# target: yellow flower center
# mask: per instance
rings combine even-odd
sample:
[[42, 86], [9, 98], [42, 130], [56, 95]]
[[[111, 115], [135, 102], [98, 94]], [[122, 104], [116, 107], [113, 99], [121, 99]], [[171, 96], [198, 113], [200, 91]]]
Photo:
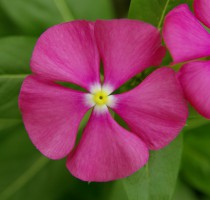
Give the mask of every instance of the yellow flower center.
[[98, 114], [107, 112], [109, 108], [114, 108], [117, 102], [117, 100], [114, 95], [111, 94], [113, 90], [111, 86], [107, 85], [104, 85], [102, 86], [98, 84], [93, 84], [90, 88], [90, 93], [86, 93], [84, 97], [85, 97], [85, 99], [84, 103], [89, 107], [94, 107], [94, 111], [98, 113]]
[[108, 101], [108, 94], [104, 91], [99, 91], [94, 94], [93, 95], [93, 100], [97, 105], [101, 105], [101, 106], [107, 103]]

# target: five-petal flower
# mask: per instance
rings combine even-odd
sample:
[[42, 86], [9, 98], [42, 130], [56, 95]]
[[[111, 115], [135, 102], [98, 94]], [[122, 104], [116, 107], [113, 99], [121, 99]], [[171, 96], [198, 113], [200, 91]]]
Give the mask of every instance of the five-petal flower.
[[[178, 134], [185, 124], [188, 115], [187, 106], [175, 73], [172, 69], [165, 67], [156, 70], [150, 75], [138, 86], [132, 90], [121, 94], [112, 94], [114, 90], [118, 88], [131, 78], [148, 67], [154, 65], [159, 65], [165, 53], [165, 49], [161, 45], [161, 37], [159, 31], [151, 25], [139, 21], [122, 19], [124, 20], [117, 20], [89, 22], [85, 21], [75, 21], [54, 26], [46, 31], [39, 39], [34, 50], [31, 61], [31, 67], [34, 74], [27, 77], [22, 86], [19, 98], [19, 105], [22, 113], [25, 126], [30, 138], [36, 147], [46, 156], [53, 159], [59, 159], [67, 156], [67, 167], [74, 176], [86, 181], [107, 181], [125, 177], [135, 172], [147, 162], [150, 149], [156, 150], [162, 148], [171, 142]], [[91, 116], [84, 130], [79, 144], [74, 148], [79, 125], [84, 115], [91, 108], [93, 108]], [[57, 81], [69, 82], [83, 87], [87, 92], [78, 91], [58, 85]], [[127, 123], [129, 130], [122, 127], [111, 116], [109, 109], [113, 110]], [[102, 84], [100, 79], [100, 59], [103, 63], [104, 79]]]
[[[205, 29], [199, 21], [200, 20], [207, 26], [210, 28], [210, 5], [209, 0], [195, 0], [194, 3], [195, 17], [186, 4], [181, 5], [175, 8], [166, 16], [164, 25], [163, 30], [163, 34], [164, 40], [172, 56], [175, 63], [184, 62], [210, 56], [210, 34]], [[210, 119], [210, 61], [204, 60], [195, 61], [184, 64], [178, 74], [178, 77], [183, 88], [186, 97], [191, 104], [200, 114], [209, 119]]]

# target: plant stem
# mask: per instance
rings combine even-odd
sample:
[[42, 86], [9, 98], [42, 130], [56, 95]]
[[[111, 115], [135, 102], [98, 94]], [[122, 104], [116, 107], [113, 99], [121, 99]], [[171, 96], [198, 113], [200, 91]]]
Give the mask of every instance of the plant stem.
[[15, 78], [24, 78], [29, 75], [31, 74], [0, 74], [0, 79], [3, 78], [8, 78], [6, 79]]
[[157, 27], [160, 31], [161, 27], [165, 14], [170, 0], [167, 0], [162, 13], [160, 20]]

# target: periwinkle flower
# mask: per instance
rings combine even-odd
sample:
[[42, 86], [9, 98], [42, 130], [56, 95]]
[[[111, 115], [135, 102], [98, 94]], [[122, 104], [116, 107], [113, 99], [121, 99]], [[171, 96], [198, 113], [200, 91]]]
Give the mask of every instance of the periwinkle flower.
[[[67, 156], [67, 169], [76, 177], [85, 181], [110, 181], [128, 176], [144, 166], [148, 159], [150, 149], [155, 150], [162, 148], [170, 143], [178, 134], [185, 124], [188, 113], [186, 103], [176, 77], [175, 73], [172, 69], [165, 67], [156, 70], [139, 85], [130, 91], [120, 94], [112, 94], [116, 89], [149, 66], [159, 65], [165, 53], [165, 49], [161, 45], [161, 37], [159, 31], [149, 24], [133, 20], [122, 19], [106, 21], [101, 20], [94, 22], [76, 21], [60, 24], [48, 29], [39, 39], [34, 50], [31, 61], [31, 67], [33, 74], [24, 79], [19, 98], [19, 105], [22, 113], [25, 126], [30, 138], [36, 147], [46, 156], [52, 159], [59, 159]], [[86, 112], [92, 108], [92, 112], [78, 145], [74, 147], [79, 125]], [[78, 91], [59, 85], [58, 81], [74, 83], [84, 88], [86, 92]], [[115, 121], [109, 111], [111, 109], [116, 113], [127, 123], [129, 130], [122, 127]], [[103, 63], [104, 81], [100, 80], [100, 59]]]
[[[203, 58], [210, 56], [210, 35], [208, 31], [204, 28], [200, 21], [208, 27], [210, 28], [210, 4], [209, 0], [195, 0], [194, 5], [195, 15], [190, 11], [188, 6], [185, 4], [180, 5], [172, 10], [166, 17], [163, 30], [163, 34], [164, 40], [172, 56], [175, 63], [179, 63], [186, 62], [181, 68], [178, 74], [178, 78], [183, 88], [186, 97], [191, 104], [200, 114], [209, 119], [210, 119], [210, 61]], [[197, 60], [201, 58], [204, 60]]]

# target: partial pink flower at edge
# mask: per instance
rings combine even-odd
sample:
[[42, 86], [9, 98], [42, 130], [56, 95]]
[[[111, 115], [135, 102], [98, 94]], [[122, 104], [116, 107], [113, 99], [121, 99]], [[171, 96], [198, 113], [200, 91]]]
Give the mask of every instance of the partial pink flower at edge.
[[[67, 167], [72, 174], [83, 181], [110, 181], [128, 176], [144, 166], [148, 159], [148, 149], [161, 149], [171, 142], [178, 134], [185, 124], [188, 112], [186, 103], [181, 90], [175, 76], [173, 69], [165, 68], [158, 69], [149, 76], [136, 88], [128, 92], [118, 95], [110, 94], [128, 80], [149, 66], [160, 64], [165, 52], [161, 44], [161, 37], [159, 31], [149, 24], [133, 20], [111, 20], [109, 21], [96, 21], [95, 23], [83, 21], [75, 21], [54, 26], [41, 35], [35, 47], [31, 61], [32, 70], [34, 74], [27, 77], [22, 86], [19, 98], [19, 104], [25, 126], [30, 138], [36, 147], [46, 156], [52, 159], [59, 159], [67, 156]], [[73, 150], [79, 125], [84, 115], [91, 107], [93, 110], [78, 146]], [[112, 109], [120, 115], [127, 123], [131, 131], [129, 131], [120, 126], [111, 116], [108, 108]], [[73, 83], [85, 88], [88, 92], [77, 91], [58, 85], [55, 81], [63, 81]], [[100, 58], [103, 62], [105, 79], [103, 85], [100, 84]]]
[[198, 19], [204, 24], [208, 27], [210, 28], [210, 5], [209, 0], [194, 0], [194, 6], [193, 4], [195, 14], [197, 18]]
[[[210, 56], [210, 34], [204, 28], [201, 24], [198, 19], [201, 19], [207, 26], [210, 19], [209, 15], [210, 11], [209, 1], [203, 0], [195, 0], [194, 3], [194, 7], [196, 18], [193, 14], [189, 9], [189, 7], [185, 4], [178, 6], [168, 13], [165, 19], [163, 30], [163, 37], [166, 44], [173, 58], [174, 63], [184, 62]], [[179, 79], [184, 91], [185, 95], [188, 100], [197, 111], [206, 118], [210, 119], [210, 89], [210, 65], [209, 61], [197, 61], [195, 62], [190, 62], [182, 66], [182, 67], [178, 75]]]
[[210, 61], [193, 61], [195, 62], [188, 63], [184, 65], [181, 69], [178, 74], [178, 77], [183, 87], [186, 97], [189, 101], [197, 110], [201, 115], [209, 119], [210, 119]]
[[178, 63], [196, 59], [203, 57], [210, 56], [210, 35], [204, 28], [198, 20], [189, 9], [188, 4], [183, 4], [176, 7], [167, 14], [165, 18], [163, 29], [163, 37], [167, 47], [171, 53], [174, 63]]

